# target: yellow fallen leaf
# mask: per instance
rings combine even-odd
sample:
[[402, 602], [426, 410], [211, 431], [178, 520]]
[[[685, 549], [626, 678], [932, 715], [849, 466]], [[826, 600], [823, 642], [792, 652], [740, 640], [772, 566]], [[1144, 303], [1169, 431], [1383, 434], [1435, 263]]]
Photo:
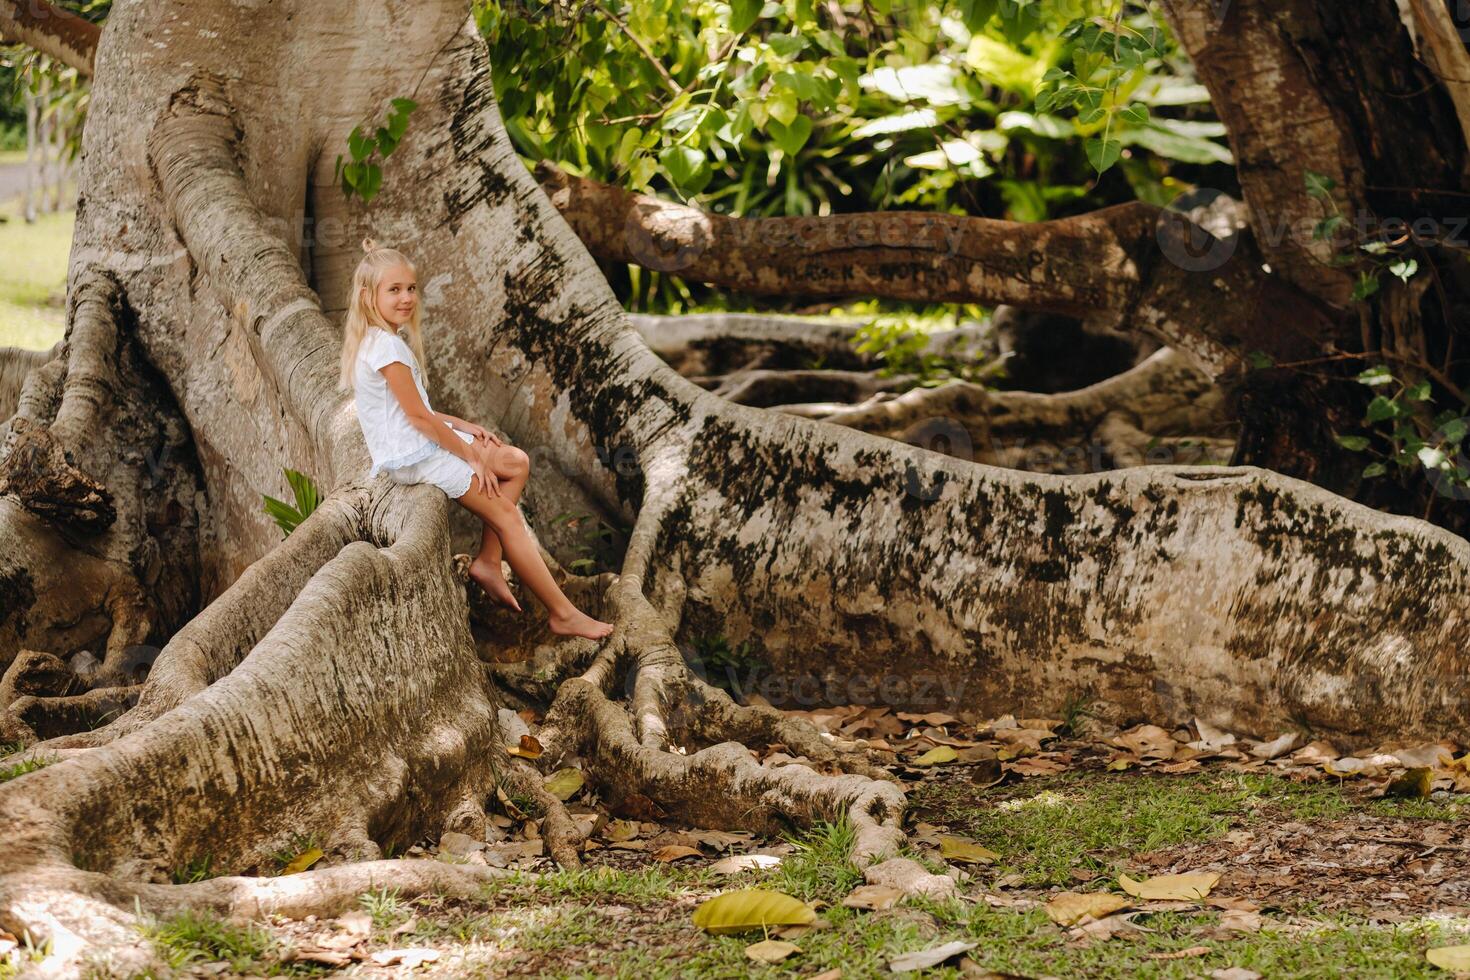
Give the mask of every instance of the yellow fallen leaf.
[[294, 857], [281, 871], [281, 875], [296, 874], [307, 870], [323, 857], [323, 851], [318, 848], [312, 848]]
[[999, 854], [963, 837], [944, 835], [939, 837], [941, 856], [947, 860], [963, 863], [989, 863], [999, 858]]
[[606, 824], [603, 830], [603, 836], [614, 842], [622, 842], [631, 840], [638, 836], [639, 830], [636, 822], [625, 820], [613, 820]]
[[956, 750], [949, 746], [938, 746], [913, 760], [912, 764], [919, 766], [928, 766], [947, 763], [956, 761], [958, 757]]
[[746, 946], [745, 953], [747, 957], [758, 962], [771, 964], [779, 962], [801, 951], [799, 947], [792, 943], [780, 940], [766, 940]]
[[1100, 919], [1131, 904], [1126, 898], [1111, 893], [1091, 893], [1087, 894], [1064, 892], [1053, 897], [1046, 903], [1046, 911], [1049, 918], [1060, 925], [1072, 925], [1085, 916]]
[[1442, 969], [1457, 972], [1470, 971], [1470, 945], [1458, 945], [1454, 946], [1433, 948], [1426, 951], [1426, 959], [1433, 965]]
[[816, 918], [815, 912], [803, 902], [783, 893], [760, 889], [744, 889], [719, 895], [704, 902], [695, 910], [692, 921], [695, 926], [715, 934], [728, 934], [776, 926], [809, 924]]
[[1173, 900], [1190, 901], [1204, 898], [1219, 879], [1219, 873], [1193, 873], [1157, 876], [1143, 881], [1135, 881], [1126, 875], [1120, 875], [1118, 881], [1123, 890], [1134, 897], [1149, 900]]
[[580, 770], [573, 768], [563, 768], [553, 773], [545, 779], [544, 786], [546, 790], [564, 802], [569, 799], [579, 791], [584, 785], [584, 777]]
[[1431, 794], [1432, 780], [1431, 769], [1427, 767], [1416, 767], [1408, 770], [1388, 783], [1384, 795], [1393, 798], [1427, 799]]

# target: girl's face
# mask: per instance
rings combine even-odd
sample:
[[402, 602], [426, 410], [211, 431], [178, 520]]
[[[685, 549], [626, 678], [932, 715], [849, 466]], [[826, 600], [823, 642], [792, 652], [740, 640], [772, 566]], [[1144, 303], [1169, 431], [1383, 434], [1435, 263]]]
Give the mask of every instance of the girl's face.
[[401, 265], [386, 270], [379, 281], [374, 299], [377, 311], [390, 325], [397, 328], [409, 321], [418, 300], [416, 279], [413, 272]]

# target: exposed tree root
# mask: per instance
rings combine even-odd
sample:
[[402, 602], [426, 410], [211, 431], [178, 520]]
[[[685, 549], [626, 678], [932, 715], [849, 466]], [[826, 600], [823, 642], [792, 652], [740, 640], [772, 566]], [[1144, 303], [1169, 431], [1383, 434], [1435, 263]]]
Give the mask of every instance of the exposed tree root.
[[819, 370], [781, 370], [755, 369], [738, 371], [724, 376], [691, 379], [731, 402], [759, 407], [768, 407], [792, 402], [823, 401], [855, 402], [869, 398], [880, 392], [893, 392], [911, 387], [916, 379], [908, 375], [879, 376], [874, 372]]
[[[383, 879], [377, 865], [326, 867], [316, 879], [164, 883], [205, 858], [231, 875], [275, 870], [275, 855], [313, 834], [332, 863], [366, 859], [451, 829], [474, 834], [495, 791], [519, 784], [533, 796], [544, 768], [575, 757], [607, 798], [708, 826], [771, 829], [848, 814], [860, 831], [856, 860], [876, 860], [897, 845], [903, 794], [799, 724], [735, 704], [700, 681], [688, 655], [704, 637], [747, 643], [775, 678], [828, 684], [820, 698], [947, 710], [971, 718], [1005, 710], [1054, 711], [1068, 694], [1091, 687], [1103, 712], [1203, 718], [1241, 732], [1276, 732], [1287, 717], [1327, 732], [1441, 734], [1470, 720], [1459, 694], [1470, 548], [1421, 522], [1374, 514], [1306, 484], [1253, 468], [1145, 467], [1085, 478], [1022, 474], [908, 448], [868, 433], [726, 402], [668, 369], [629, 326], [605, 282], [516, 155], [496, 112], [484, 44], [459, 2], [421, 3], [387, 80], [294, 64], [301, 40], [338, 30], [335, 66], [379, 43], [379, 11], [292, 4], [275, 31], [256, 29], [263, 7], [119, 4], [103, 41], [152, 37], [186, 14], [199, 29], [197, 58], [137, 43], [99, 113], [88, 127], [87, 177], [97, 196], [79, 231], [104, 240], [121, 213], [145, 248], [120, 283], [127, 330], [171, 382], [199, 454], [213, 543], [200, 561], [229, 588], [166, 647], [134, 709], [109, 733], [48, 742], [61, 760], [0, 786], [0, 927], [65, 944], [136, 944], [131, 898], [160, 909], [198, 903], [230, 915], [326, 909]], [[337, 192], [327, 153], [380, 104], [382, 85], [424, 85], [400, 176], [377, 197], [372, 220], [401, 227], [445, 298], [430, 373], [447, 411], [493, 422], [541, 458], [526, 514], [550, 519], [563, 500], [633, 526], [619, 576], [566, 577], [566, 587], [618, 625], [602, 644], [470, 630], [470, 608], [451, 556], [447, 502], [436, 488], [361, 481], [368, 459], [349, 403], [334, 385], [339, 336], [314, 293], [340, 298], [357, 255], [352, 237], [305, 250], [269, 225], [308, 195], [316, 218], [343, 217], [357, 238], [371, 229]], [[532, 655], [520, 693], [549, 701], [535, 773], [509, 764], [494, 678], [513, 675], [499, 650]], [[313, 473], [329, 494], [284, 543], [259, 506], [282, 464]], [[1160, 264], [1138, 269], [1120, 308], [1161, 316], [1198, 295]], [[62, 531], [7, 496], [0, 509], [38, 569], [66, 557]], [[1101, 286], [1156, 229], [1138, 209], [1116, 213], [1108, 260], [1090, 272]], [[18, 401], [52, 420], [66, 396], [54, 359], [32, 372]], [[324, 120], [296, 129], [270, 125], [280, 92], [305, 91], [313, 78]], [[135, 444], [118, 434], [72, 464], [118, 494], [107, 464]], [[811, 763], [763, 767], [737, 739], [779, 741]], [[571, 864], [577, 840], [555, 804], [545, 803], [552, 852]], [[78, 647], [54, 628], [10, 644], [65, 657]], [[67, 574], [97, 602], [108, 580], [74, 561]], [[435, 868], [432, 873], [471, 888], [483, 871]], [[1069, 308], [1100, 305], [1074, 291]]]
[[[29, 383], [34, 385], [49, 382], [48, 386], [53, 388], [58, 384], [64, 370], [64, 363], [60, 361], [64, 346], [64, 341], [57, 341], [50, 350], [38, 351], [9, 347], [0, 347], [0, 418], [9, 419], [17, 412], [23, 388]], [[54, 360], [60, 362], [46, 375], [38, 374], [32, 381], [32, 375]], [[7, 426], [0, 426], [0, 432], [6, 431]]]
[[956, 380], [934, 388], [917, 388], [894, 398], [823, 412], [819, 406], [804, 406], [807, 413], [822, 420], [886, 436], [965, 459], [1036, 472], [1086, 472], [1157, 463], [1223, 462], [1228, 459], [1234, 440], [1210, 434], [1227, 428], [1223, 392], [1172, 348], [1162, 348], [1139, 365], [1122, 374], [1083, 389], [1056, 394], [992, 390]]
[[0, 666], [8, 665], [23, 646], [67, 656], [83, 650], [99, 668], [79, 671], [88, 685], [112, 685], [129, 680], [137, 648], [177, 627], [198, 604], [198, 549], [194, 506], [198, 476], [189, 445], [189, 434], [171, 405], [164, 385], [142, 358], [127, 326], [130, 318], [117, 283], [110, 275], [85, 268], [73, 278], [71, 330], [56, 354], [29, 375], [15, 401], [15, 412], [0, 430], [4, 454], [0, 464], [0, 535], [8, 545], [0, 555]]

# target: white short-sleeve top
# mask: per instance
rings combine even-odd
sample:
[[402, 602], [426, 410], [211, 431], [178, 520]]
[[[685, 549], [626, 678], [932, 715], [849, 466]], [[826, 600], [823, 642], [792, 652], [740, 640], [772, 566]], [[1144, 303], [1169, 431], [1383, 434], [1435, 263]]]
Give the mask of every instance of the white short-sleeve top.
[[400, 360], [409, 366], [417, 389], [426, 407], [431, 407], [412, 349], [398, 334], [370, 325], [357, 352], [354, 380], [355, 399], [358, 419], [372, 460], [369, 476], [375, 476], [381, 471], [410, 465], [429, 456], [440, 446], [413, 426], [379, 370], [384, 365]]

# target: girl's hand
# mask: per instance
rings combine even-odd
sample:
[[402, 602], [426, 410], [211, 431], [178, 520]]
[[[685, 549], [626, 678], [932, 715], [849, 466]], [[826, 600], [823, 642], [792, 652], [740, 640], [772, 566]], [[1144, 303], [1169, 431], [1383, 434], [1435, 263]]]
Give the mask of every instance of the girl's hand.
[[474, 437], [475, 441], [495, 446], [500, 446], [504, 444], [497, 436], [475, 423], [466, 423], [466, 432]]
[[489, 465], [489, 453], [478, 444], [471, 444], [469, 464], [475, 476], [479, 478], [481, 487], [489, 496], [500, 496], [500, 491], [498, 485], [498, 478]]

